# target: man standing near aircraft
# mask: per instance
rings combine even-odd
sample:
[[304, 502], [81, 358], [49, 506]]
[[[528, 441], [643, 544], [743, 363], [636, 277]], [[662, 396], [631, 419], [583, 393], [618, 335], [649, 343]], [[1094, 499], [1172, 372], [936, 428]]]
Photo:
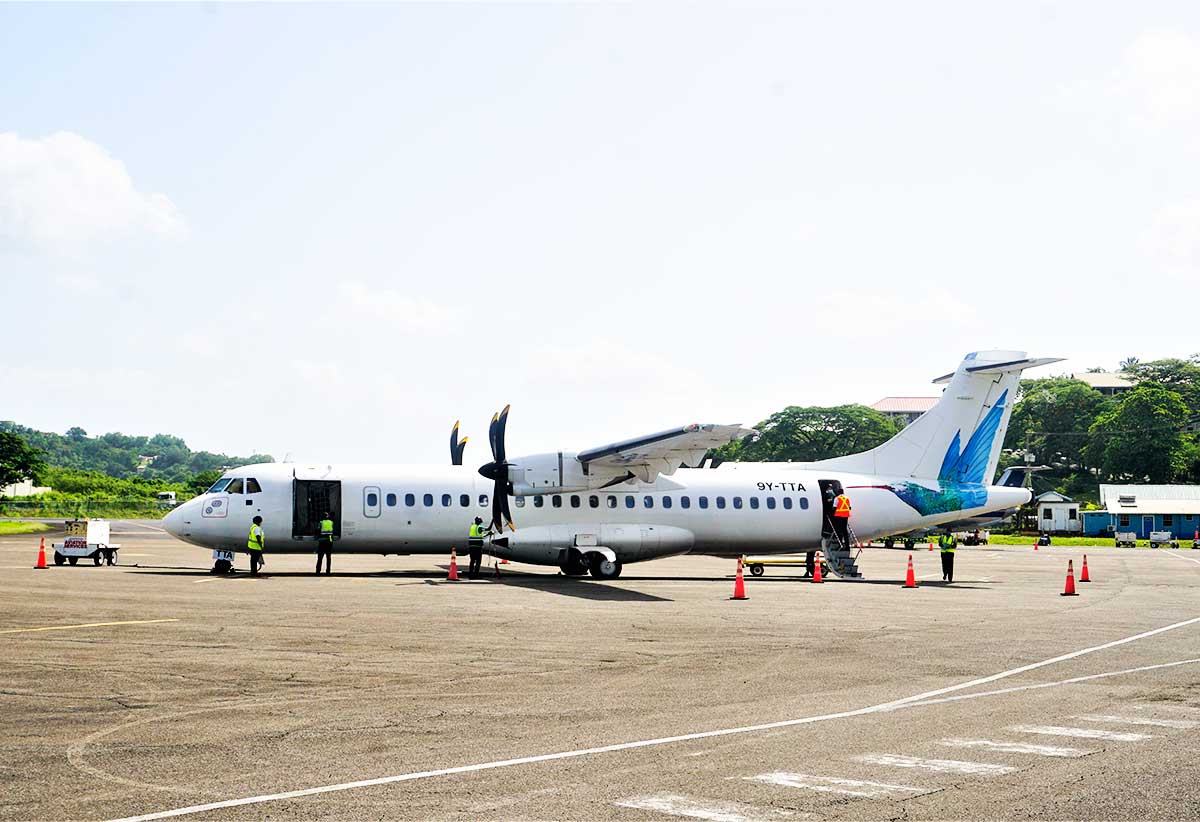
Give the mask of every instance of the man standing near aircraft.
[[468, 536], [469, 566], [468, 576], [471, 580], [477, 578], [481, 564], [485, 532], [482, 526], [483, 522], [482, 518], [476, 517], [470, 527]]
[[939, 538], [940, 553], [943, 577], [943, 581], [952, 582], [955, 550], [957, 545], [957, 540], [953, 533], [944, 533]]
[[850, 542], [848, 532], [848, 522], [851, 511], [850, 501], [843, 491], [835, 497], [833, 509], [833, 523], [836, 534], [841, 544], [841, 550], [850, 550]]
[[257, 575], [262, 561], [262, 552], [265, 542], [262, 526], [263, 520], [261, 516], [254, 516], [248, 537], [247, 546], [250, 557], [250, 565], [251, 575]]
[[331, 565], [331, 555], [334, 538], [333, 529], [333, 523], [329, 512], [325, 512], [319, 526], [319, 533], [317, 545], [316, 574], [321, 574], [322, 556], [325, 561], [325, 573], [330, 575]]

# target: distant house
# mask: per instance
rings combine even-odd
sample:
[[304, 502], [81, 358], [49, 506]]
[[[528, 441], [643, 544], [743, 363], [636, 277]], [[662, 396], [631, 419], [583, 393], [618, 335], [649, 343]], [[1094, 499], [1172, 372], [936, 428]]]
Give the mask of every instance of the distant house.
[[19, 483], [0, 487], [0, 497], [10, 497], [10, 498], [34, 496], [48, 492], [53, 489], [49, 487], [44, 487], [34, 486], [31, 480], [27, 479]]
[[1176, 538], [1191, 539], [1200, 527], [1200, 486], [1192, 485], [1099, 485], [1100, 499], [1109, 518], [1109, 526], [1113, 531], [1136, 532], [1140, 538], [1147, 538], [1151, 531], [1170, 531]]
[[1107, 396], [1113, 396], [1132, 389], [1135, 384], [1124, 374], [1120, 372], [1083, 372], [1085, 373], [1072, 374], [1071, 378], [1086, 383], [1094, 389]]
[[931, 409], [939, 401], [940, 397], [886, 397], [870, 406], [876, 411], [896, 421], [902, 426], [910, 424], [927, 411]]
[[1079, 504], [1064, 495], [1054, 491], [1048, 491], [1035, 498], [1037, 513], [1038, 530], [1043, 532], [1062, 533], [1080, 533], [1082, 529], [1082, 521], [1080, 517]]

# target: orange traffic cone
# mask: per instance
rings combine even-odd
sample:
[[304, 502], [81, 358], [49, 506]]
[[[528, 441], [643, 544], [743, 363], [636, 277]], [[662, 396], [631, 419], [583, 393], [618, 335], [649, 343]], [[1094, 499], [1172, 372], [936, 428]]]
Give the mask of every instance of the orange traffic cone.
[[1065, 586], [1065, 590], [1059, 595], [1064, 596], [1076, 596], [1078, 595], [1075, 589], [1075, 582], [1073, 568], [1073, 561], [1069, 559]]
[[45, 539], [44, 536], [41, 540], [37, 561], [34, 567], [36, 569], [46, 569], [47, 567], [45, 552]]
[[931, 553], [934, 549], [934, 545], [931, 539], [928, 544], [928, 549]]
[[821, 572], [822, 559], [821, 554], [818, 550], [816, 553], [816, 559], [812, 579], [812, 583], [823, 583], [822, 570]]
[[746, 600], [748, 597], [745, 592], [743, 573], [743, 566], [742, 559], [739, 557], [735, 580], [734, 591], [733, 595], [730, 599], [737, 600]]
[[449, 568], [448, 581], [456, 581], [459, 579], [457, 565], [456, 548], [452, 546], [452, 551]]
[[1083, 557], [1081, 572], [1079, 582], [1090, 582], [1089, 570], [1088, 567], [1086, 553]]
[[1039, 541], [1036, 537], [1035, 540], [1033, 544], [1033, 550], [1038, 552], [1039, 548]]
[[912, 557], [911, 553], [908, 558], [908, 563], [905, 582], [903, 587], [907, 589], [914, 589], [917, 587]]
[[509, 560], [506, 558], [501, 558], [499, 565], [500, 564], [509, 564]]

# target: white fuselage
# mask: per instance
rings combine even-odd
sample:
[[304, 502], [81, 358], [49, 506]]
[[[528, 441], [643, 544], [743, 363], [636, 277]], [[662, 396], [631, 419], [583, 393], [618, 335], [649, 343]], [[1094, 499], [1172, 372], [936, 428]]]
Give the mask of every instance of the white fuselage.
[[[600, 546], [611, 550], [622, 563], [686, 553], [729, 555], [796, 552], [820, 546], [823, 514], [820, 480], [838, 480], [854, 505], [850, 524], [860, 541], [1024, 504], [1030, 492], [1020, 488], [974, 486], [973, 506], [924, 516], [887, 487], [915, 481], [936, 490], [938, 482], [834, 472], [791, 465], [743, 463], [711, 469], [680, 469], [649, 484], [633, 480], [607, 489], [512, 499], [512, 513], [516, 528], [505, 543], [488, 545], [500, 557], [557, 566], [572, 546]], [[310, 525], [293, 523], [299, 516], [293, 489], [308, 481], [337, 483], [340, 491], [336, 553], [448, 555], [452, 547], [464, 550], [468, 529], [476, 516], [490, 522], [492, 482], [481, 477], [473, 467], [381, 465], [305, 466], [262, 464], [233, 469], [225, 475], [243, 479], [242, 488], [261, 488], [254, 493], [205, 493], [169, 513], [164, 524], [173, 535], [205, 548], [244, 551], [253, 516], [262, 516], [266, 553], [312, 553], [315, 536]]]

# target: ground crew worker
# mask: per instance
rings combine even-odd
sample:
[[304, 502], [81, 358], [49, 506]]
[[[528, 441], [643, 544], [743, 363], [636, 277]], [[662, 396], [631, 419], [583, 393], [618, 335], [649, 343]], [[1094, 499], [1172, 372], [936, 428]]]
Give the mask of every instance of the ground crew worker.
[[833, 521], [834, 529], [843, 550], [850, 550], [850, 545], [848, 530], [848, 522], [851, 512], [851, 506], [849, 498], [843, 493], [838, 494], [834, 499], [833, 514]]
[[261, 516], [254, 516], [248, 537], [247, 546], [250, 558], [250, 570], [252, 575], [257, 575], [262, 561], [262, 553], [265, 541], [262, 525], [263, 520]]
[[320, 523], [317, 545], [316, 574], [321, 574], [322, 556], [325, 561], [325, 573], [330, 575], [331, 565], [331, 555], [334, 538], [334, 528], [330, 513], [326, 511]]
[[943, 581], [952, 582], [955, 550], [957, 545], [957, 540], [953, 533], [944, 533], [939, 538], [940, 554], [942, 567]]
[[477, 578], [481, 565], [485, 532], [482, 518], [476, 517], [470, 527], [468, 536], [469, 566], [468, 576], [471, 580]]
[[806, 568], [805, 572], [801, 578], [804, 579], [810, 578], [814, 575], [815, 567], [815, 563], [816, 551], [806, 551], [805, 569]]

